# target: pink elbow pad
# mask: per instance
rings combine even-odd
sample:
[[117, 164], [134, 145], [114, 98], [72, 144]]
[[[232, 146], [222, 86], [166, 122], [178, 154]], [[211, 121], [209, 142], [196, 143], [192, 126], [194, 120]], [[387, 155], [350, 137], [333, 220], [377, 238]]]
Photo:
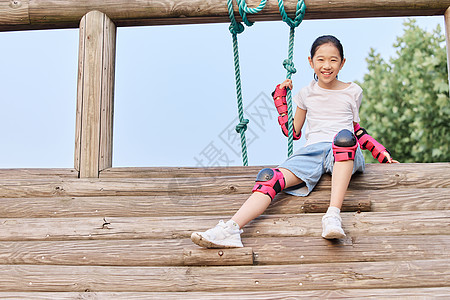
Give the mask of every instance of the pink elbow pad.
[[367, 131], [358, 124], [357, 123], [354, 127], [356, 137], [358, 138], [358, 141], [360, 145], [361, 149], [365, 150], [366, 149], [368, 150], [373, 154], [371, 155], [381, 163], [387, 162], [387, 158], [383, 155], [379, 155], [385, 151], [389, 152], [383, 145], [378, 142], [371, 136], [367, 133]]

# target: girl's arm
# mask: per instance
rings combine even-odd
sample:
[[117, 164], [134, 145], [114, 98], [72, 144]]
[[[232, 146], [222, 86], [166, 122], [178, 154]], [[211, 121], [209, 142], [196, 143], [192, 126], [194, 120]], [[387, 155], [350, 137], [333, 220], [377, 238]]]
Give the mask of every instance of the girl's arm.
[[398, 163], [398, 161], [392, 159], [390, 153], [383, 145], [376, 141], [373, 137], [369, 135], [365, 129], [361, 127], [358, 123], [354, 122], [354, 128], [355, 134], [359, 142], [362, 150], [366, 149], [368, 150], [373, 154], [371, 155], [381, 163]]
[[[287, 88], [292, 90], [292, 80], [286, 79], [285, 81], [277, 86], [275, 90], [272, 94], [274, 101], [276, 107], [279, 114], [278, 121], [282, 129], [283, 135], [288, 136], [289, 135], [288, 130], [288, 122], [286, 96], [286, 90]], [[294, 134], [293, 136], [294, 140], [300, 139], [301, 135], [301, 130], [303, 126], [305, 120], [306, 114], [306, 110], [303, 110], [297, 107], [294, 118]]]
[[294, 129], [295, 133], [299, 136], [301, 135], [301, 130], [303, 127], [306, 117], [306, 115], [307, 111], [297, 107], [294, 118]]

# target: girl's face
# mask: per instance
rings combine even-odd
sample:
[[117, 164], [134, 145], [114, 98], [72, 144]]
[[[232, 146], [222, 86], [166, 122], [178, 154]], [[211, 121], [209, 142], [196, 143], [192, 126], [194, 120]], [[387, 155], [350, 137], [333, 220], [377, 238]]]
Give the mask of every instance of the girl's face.
[[314, 71], [318, 78], [318, 82], [319, 86], [323, 88], [332, 89], [337, 86], [338, 82], [337, 78], [336, 78], [339, 72], [342, 68], [346, 60], [341, 58], [339, 51], [332, 43], [326, 43], [318, 47], [315, 52], [314, 57], [308, 57], [309, 62]]

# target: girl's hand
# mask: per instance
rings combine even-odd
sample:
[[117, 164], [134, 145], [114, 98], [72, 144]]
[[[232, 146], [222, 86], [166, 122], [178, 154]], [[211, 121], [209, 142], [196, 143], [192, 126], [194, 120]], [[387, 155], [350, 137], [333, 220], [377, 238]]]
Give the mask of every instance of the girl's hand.
[[288, 89], [292, 90], [293, 86], [292, 81], [291, 79], [286, 79], [285, 81], [280, 84], [279, 88], [281, 89], [288, 88]]
[[388, 159], [388, 162], [386, 163], [399, 163], [399, 162], [393, 159], [392, 158], [389, 153], [390, 152], [384, 151], [380, 154], [383, 155]]

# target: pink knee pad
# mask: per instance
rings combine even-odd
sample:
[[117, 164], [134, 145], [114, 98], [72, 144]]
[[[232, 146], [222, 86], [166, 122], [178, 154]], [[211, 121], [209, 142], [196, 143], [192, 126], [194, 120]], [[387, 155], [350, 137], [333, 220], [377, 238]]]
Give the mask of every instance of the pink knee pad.
[[346, 129], [339, 131], [334, 138], [332, 145], [333, 152], [336, 162], [350, 160], [354, 160], [356, 149], [358, 148], [358, 144], [356, 138], [352, 132]]
[[260, 192], [269, 196], [273, 200], [276, 194], [285, 188], [286, 183], [285, 182], [284, 176], [279, 169], [266, 168], [261, 170], [258, 174], [256, 179], [256, 183], [251, 192]]

